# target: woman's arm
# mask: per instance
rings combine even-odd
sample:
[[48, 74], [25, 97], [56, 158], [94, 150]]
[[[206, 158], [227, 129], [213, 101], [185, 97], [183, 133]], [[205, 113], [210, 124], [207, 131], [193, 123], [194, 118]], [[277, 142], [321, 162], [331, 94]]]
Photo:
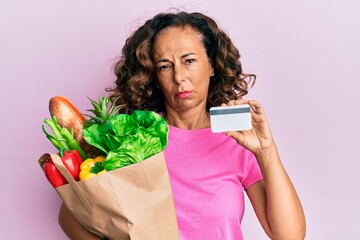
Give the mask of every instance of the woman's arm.
[[294, 187], [281, 162], [276, 145], [273, 138], [265, 113], [261, 105], [256, 101], [235, 100], [237, 101], [230, 101], [228, 105], [242, 104], [246, 103], [250, 105], [252, 121], [252, 129], [248, 131], [228, 132], [227, 135], [232, 137], [241, 145], [253, 152], [259, 164], [263, 177], [262, 181], [251, 186], [247, 189], [247, 193], [257, 216], [261, 224], [265, 231], [271, 239], [281, 240], [304, 239], [306, 231], [306, 226], [304, 213], [301, 204]]
[[299, 199], [290, 179], [287, 174], [281, 163], [276, 147], [269, 149], [262, 153], [256, 155], [263, 175], [264, 180], [251, 186], [247, 189], [247, 193], [257, 216], [266, 233], [271, 239], [298, 240], [305, 238], [306, 226], [304, 213]]
[[72, 240], [99, 240], [100, 238], [94, 234], [86, 230], [77, 220], [64, 204], [62, 204], [60, 208], [58, 220], [61, 227], [66, 235]]

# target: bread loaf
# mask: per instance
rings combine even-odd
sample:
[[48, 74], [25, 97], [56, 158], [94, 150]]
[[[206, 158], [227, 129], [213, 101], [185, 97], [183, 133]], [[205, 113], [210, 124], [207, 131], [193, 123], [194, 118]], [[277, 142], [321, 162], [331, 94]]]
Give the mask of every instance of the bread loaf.
[[66, 128], [71, 132], [73, 128], [74, 133], [74, 137], [78, 142], [81, 146], [81, 143], [85, 141], [82, 135], [84, 121], [86, 120], [84, 115], [80, 111], [67, 97], [63, 96], [55, 96], [50, 99], [49, 104], [49, 109], [51, 116], [55, 116], [59, 125]]

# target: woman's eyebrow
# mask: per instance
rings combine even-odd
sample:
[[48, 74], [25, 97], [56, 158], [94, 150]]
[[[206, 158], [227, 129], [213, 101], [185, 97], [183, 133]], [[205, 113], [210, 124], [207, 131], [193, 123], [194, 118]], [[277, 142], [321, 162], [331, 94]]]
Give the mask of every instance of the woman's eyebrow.
[[158, 63], [165, 62], [170, 62], [170, 60], [166, 59], [161, 59], [157, 61], [156, 64], [157, 66]]
[[190, 52], [191, 53], [186, 53], [182, 55], [181, 54], [181, 58], [185, 58], [191, 55], [196, 55], [196, 53]]
[[[191, 53], [186, 53], [180, 56], [181, 59], [185, 58], [191, 55], [196, 55], [196, 53], [190, 52]], [[165, 62], [170, 62], [170, 60], [165, 58], [163, 59], [161, 59], [156, 62], [156, 66], [158, 63]]]

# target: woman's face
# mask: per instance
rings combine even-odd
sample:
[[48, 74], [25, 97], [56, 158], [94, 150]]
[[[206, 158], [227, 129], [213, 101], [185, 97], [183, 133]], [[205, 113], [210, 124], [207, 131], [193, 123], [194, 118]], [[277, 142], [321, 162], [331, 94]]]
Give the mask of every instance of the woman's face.
[[156, 73], [159, 84], [165, 96], [165, 104], [167, 111], [185, 112], [192, 109], [196, 109], [203, 112], [206, 108], [206, 106], [210, 76], [214, 72], [203, 44], [201, 34], [195, 31], [191, 27], [179, 28], [174, 27], [166, 29], [159, 33], [153, 47], [153, 57], [156, 67]]

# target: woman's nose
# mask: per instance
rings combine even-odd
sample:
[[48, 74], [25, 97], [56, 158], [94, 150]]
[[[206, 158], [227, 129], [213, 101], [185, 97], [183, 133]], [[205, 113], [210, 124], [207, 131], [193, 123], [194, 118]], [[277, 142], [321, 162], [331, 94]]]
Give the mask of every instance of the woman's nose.
[[177, 66], [175, 67], [174, 68], [174, 81], [179, 84], [186, 79], [184, 77], [184, 72], [182, 68], [180, 67], [182, 66]]

